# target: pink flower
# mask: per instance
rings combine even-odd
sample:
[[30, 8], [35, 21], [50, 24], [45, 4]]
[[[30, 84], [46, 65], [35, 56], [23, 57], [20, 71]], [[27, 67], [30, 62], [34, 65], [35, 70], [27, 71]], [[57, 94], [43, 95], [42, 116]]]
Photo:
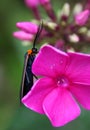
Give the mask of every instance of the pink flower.
[[75, 21], [78, 25], [82, 26], [82, 25], [86, 24], [86, 23], [89, 18], [90, 13], [89, 10], [86, 10], [81, 12], [75, 16]]
[[48, 15], [52, 20], [53, 21], [55, 22], [56, 20], [56, 16], [53, 9], [52, 5], [50, 0], [39, 0], [41, 5], [43, 6]]
[[89, 9], [90, 11], [90, 0], [87, 0], [86, 2], [85, 9]]
[[61, 50], [64, 48], [64, 42], [61, 38], [60, 40], [56, 41], [55, 47]]
[[26, 3], [27, 7], [32, 8], [34, 8], [38, 6], [40, 2], [38, 1], [40, 0], [25, 0], [25, 5]]
[[16, 38], [20, 40], [24, 40], [31, 41], [33, 40], [34, 34], [36, 34], [37, 33], [38, 25], [35, 24], [31, 22], [19, 22], [15, 24], [17, 25], [15, 26], [19, 29], [21, 30], [19, 31], [17, 31], [13, 33], [13, 36]]
[[50, 0], [39, 0], [42, 5], [47, 5], [45, 4], [50, 3]]
[[34, 24], [36, 23], [28, 22], [17, 22], [16, 25], [16, 27], [28, 33], [35, 34], [37, 33], [38, 25]]
[[41, 76], [41, 78], [36, 81], [33, 86], [31, 90], [32, 91], [29, 91], [27, 95], [22, 98], [22, 103], [27, 107], [30, 109], [35, 111], [41, 114], [45, 114], [50, 120], [53, 126], [62, 126], [73, 120], [80, 115], [80, 109], [78, 103], [79, 103], [86, 109], [90, 110], [90, 55], [86, 54], [78, 53], [72, 53], [70, 52], [66, 53], [59, 50], [49, 45], [44, 45], [40, 50], [36, 57], [32, 67], [32, 70], [35, 75]]
[[31, 41], [33, 40], [33, 35], [25, 32], [23, 31], [17, 31], [13, 33], [13, 36], [18, 39], [20, 40]]
[[25, 0], [25, 3], [28, 8], [32, 9], [32, 11], [36, 19], [39, 20], [41, 19], [40, 13], [38, 9], [38, 5], [40, 5], [40, 4], [39, 0]]

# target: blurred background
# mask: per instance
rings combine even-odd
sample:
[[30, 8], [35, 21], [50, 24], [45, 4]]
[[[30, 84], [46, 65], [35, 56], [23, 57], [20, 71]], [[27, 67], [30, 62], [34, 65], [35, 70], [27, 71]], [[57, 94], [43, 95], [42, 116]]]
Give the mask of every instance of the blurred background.
[[[31, 21], [29, 20], [33, 18], [33, 16], [31, 12], [25, 5], [23, 0], [0, 0], [0, 130], [37, 130], [35, 129], [42, 130], [53, 130], [57, 129], [64, 130], [89, 130], [90, 128], [90, 112], [88, 111], [82, 110], [81, 116], [77, 119], [71, 122], [65, 126], [60, 128], [53, 128], [50, 123], [48, 119], [45, 116], [41, 115], [38, 114], [29, 110], [23, 106], [20, 106], [19, 99], [19, 93], [23, 67], [24, 53], [26, 52], [27, 48], [30, 48], [30, 46], [26, 47], [22, 45], [20, 41], [14, 38], [13, 39], [12, 33], [17, 30], [15, 24], [19, 21]], [[67, 0], [69, 1], [63, 0], [53, 0], [54, 5], [55, 9], [61, 8], [64, 3], [65, 2], [69, 2], [73, 5], [75, 4], [76, 0]]]

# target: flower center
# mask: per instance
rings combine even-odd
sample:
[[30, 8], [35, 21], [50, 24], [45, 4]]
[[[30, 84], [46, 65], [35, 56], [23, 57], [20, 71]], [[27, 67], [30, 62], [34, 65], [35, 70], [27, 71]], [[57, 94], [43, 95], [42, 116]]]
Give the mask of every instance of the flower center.
[[64, 87], [65, 88], [69, 86], [69, 82], [67, 78], [65, 77], [61, 77], [59, 78], [58, 78], [57, 82], [57, 86], [60, 87]]

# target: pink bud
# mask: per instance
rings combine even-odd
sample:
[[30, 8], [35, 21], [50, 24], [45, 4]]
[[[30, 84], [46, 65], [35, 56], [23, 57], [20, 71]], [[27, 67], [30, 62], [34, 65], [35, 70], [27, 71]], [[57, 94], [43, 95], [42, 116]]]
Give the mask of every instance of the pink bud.
[[49, 1], [51, 0], [39, 0], [42, 5], [44, 5], [51, 2]]
[[18, 39], [20, 40], [24, 40], [31, 41], [33, 39], [33, 35], [25, 32], [23, 31], [17, 31], [13, 33], [13, 36]]
[[25, 0], [25, 5], [26, 3], [27, 7], [32, 8], [37, 7], [39, 4], [39, 0]]
[[56, 15], [55, 14], [51, 3], [50, 0], [39, 0], [41, 5], [42, 5], [50, 18], [55, 22], [56, 20]]
[[89, 9], [90, 11], [90, 0], [87, 0], [86, 2], [85, 9]]
[[89, 17], [90, 12], [88, 11], [90, 10], [86, 10], [81, 12], [75, 16], [75, 20], [76, 24], [80, 25], [81, 26], [85, 24], [86, 24], [87, 21]]
[[55, 47], [59, 49], [63, 49], [64, 45], [64, 41], [61, 39], [57, 41], [55, 45]]
[[25, 0], [25, 4], [26, 4], [28, 8], [31, 8], [34, 15], [37, 20], [40, 20], [41, 18], [40, 13], [38, 9], [38, 5], [40, 4], [39, 0]]
[[24, 31], [32, 34], [36, 34], [38, 26], [38, 25], [35, 24], [31, 22], [19, 22], [17, 23], [16, 24], [17, 28], [18, 28]]

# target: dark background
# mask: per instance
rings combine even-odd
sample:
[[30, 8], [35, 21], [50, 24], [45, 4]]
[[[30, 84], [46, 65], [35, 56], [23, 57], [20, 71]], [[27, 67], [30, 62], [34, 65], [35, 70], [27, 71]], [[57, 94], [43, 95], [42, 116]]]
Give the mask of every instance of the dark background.
[[[90, 128], [90, 112], [88, 111], [82, 110], [81, 116], [77, 119], [71, 122], [67, 125], [63, 127], [57, 128], [53, 128], [50, 123], [48, 119], [45, 116], [41, 115], [40, 115], [29, 110], [23, 106], [20, 106], [19, 99], [19, 94], [21, 78], [22, 73], [23, 63], [24, 54], [26, 51], [30, 46], [26, 47], [22, 45], [22, 43], [14, 38], [13, 39], [12, 33], [17, 30], [15, 26], [16, 22], [21, 21], [30, 21], [30, 19], [34, 18], [30, 10], [27, 8], [26, 7], [23, 0], [0, 0], [0, 130], [37, 130], [35, 129], [42, 130], [53, 130], [57, 129], [64, 130], [89, 130]], [[60, 9], [66, 0], [53, 0], [55, 10]], [[68, 0], [72, 5], [73, 6], [74, 6], [76, 1], [72, 0]]]

